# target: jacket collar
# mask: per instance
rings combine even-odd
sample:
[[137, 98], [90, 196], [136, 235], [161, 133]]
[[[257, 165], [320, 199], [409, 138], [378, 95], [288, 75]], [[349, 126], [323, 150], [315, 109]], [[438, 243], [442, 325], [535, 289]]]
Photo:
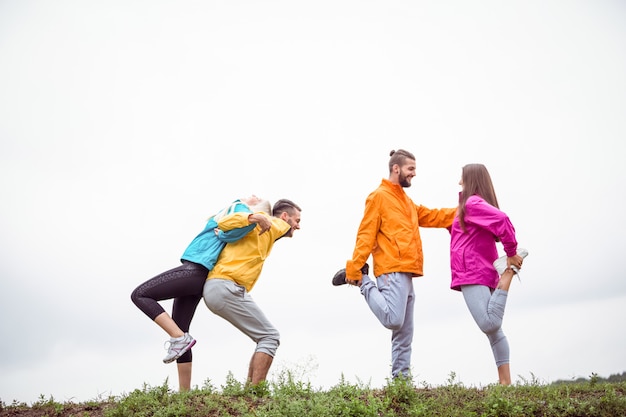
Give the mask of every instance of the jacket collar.
[[389, 189], [393, 192], [398, 195], [405, 195], [405, 192], [403, 188], [400, 184], [396, 184], [392, 182], [385, 178], [383, 178], [382, 181], [381, 185]]

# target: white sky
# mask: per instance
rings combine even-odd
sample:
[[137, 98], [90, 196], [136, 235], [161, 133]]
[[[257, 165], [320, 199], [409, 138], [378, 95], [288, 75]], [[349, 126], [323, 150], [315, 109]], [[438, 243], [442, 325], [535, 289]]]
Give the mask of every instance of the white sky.
[[[390, 333], [379, 324], [355, 288], [331, 286], [330, 278], [350, 258], [366, 195], [387, 175], [388, 151], [405, 147], [417, 156], [418, 174], [408, 192], [415, 202], [431, 207], [455, 207], [461, 166], [474, 161], [488, 165], [502, 207], [516, 226], [520, 245], [530, 250], [520, 282], [513, 283], [503, 327], [510, 341], [513, 379], [557, 380], [626, 371], [626, 282], [621, 266], [626, 228], [624, 205], [626, 114], [626, 5], [619, 1], [263, 1], [0, 1], [0, 331], [0, 400], [33, 402], [41, 395], [60, 401], [84, 401], [168, 382], [176, 388], [175, 365], [163, 365], [165, 334], [131, 303], [129, 295], [138, 284], [172, 267], [208, 216], [235, 198], [255, 193], [270, 199], [291, 198], [303, 207], [301, 232], [276, 244], [252, 295], [283, 335], [271, 376], [287, 368], [317, 387], [330, 388], [342, 379], [381, 387], [390, 373]], [[459, 293], [449, 290], [449, 237], [444, 230], [422, 230], [426, 276], [415, 281], [417, 297], [413, 368], [417, 383], [444, 384], [453, 371], [465, 385], [483, 386], [497, 381], [489, 344], [472, 320]], [[194, 386], [208, 380], [219, 389], [229, 371], [243, 382], [254, 343], [200, 305], [194, 321]]]

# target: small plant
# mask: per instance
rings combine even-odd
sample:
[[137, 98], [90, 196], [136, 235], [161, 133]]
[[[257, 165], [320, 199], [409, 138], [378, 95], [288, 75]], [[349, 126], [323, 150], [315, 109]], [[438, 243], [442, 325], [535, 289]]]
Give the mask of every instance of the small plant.
[[456, 372], [452, 371], [449, 374], [448, 378], [446, 381], [447, 386], [455, 386], [459, 384], [460, 383], [456, 381], [457, 377]]
[[270, 384], [266, 381], [262, 381], [256, 385], [248, 384], [245, 385], [245, 390], [246, 394], [256, 397], [266, 397], [270, 396]]
[[51, 395], [47, 401], [44, 396], [41, 394], [37, 402], [33, 403], [32, 408], [34, 409], [38, 409], [47, 411], [46, 415], [47, 414], [52, 413], [52, 415], [61, 415], [64, 409], [64, 405], [60, 403], [56, 402]]
[[595, 386], [598, 384], [599, 380], [598, 374], [596, 373], [592, 373], [592, 374], [589, 381], [591, 386]]
[[351, 384], [346, 381], [344, 376], [342, 373], [339, 384], [335, 385], [330, 389], [330, 393], [333, 394], [338, 395], [343, 398], [353, 398], [361, 396], [363, 393], [369, 389], [369, 387], [361, 383], [357, 384]]
[[517, 399], [513, 393], [511, 388], [498, 385], [494, 385], [489, 391], [489, 395], [485, 401], [485, 416], [502, 417], [513, 417], [517, 416], [522, 417], [526, 415], [524, 412], [524, 407], [520, 404], [519, 404]]
[[229, 396], [242, 396], [246, 394], [245, 385], [237, 380], [231, 372], [229, 372], [226, 377], [225, 385], [222, 386], [222, 394]]
[[216, 389], [211, 380], [207, 378], [204, 382], [202, 386], [202, 390], [208, 393], [212, 393], [216, 392]]
[[294, 397], [296, 396], [301, 397], [308, 398], [314, 391], [309, 382], [303, 382], [295, 378], [292, 372], [288, 370], [283, 370], [278, 375], [275, 382], [272, 384], [275, 395], [286, 395]]

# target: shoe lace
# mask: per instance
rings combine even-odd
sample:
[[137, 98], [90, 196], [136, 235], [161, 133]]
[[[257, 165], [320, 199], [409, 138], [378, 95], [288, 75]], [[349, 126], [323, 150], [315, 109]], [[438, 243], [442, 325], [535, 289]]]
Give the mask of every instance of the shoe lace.
[[170, 339], [164, 342], [164, 349], [169, 351], [173, 349], [176, 345], [177, 342], [181, 342], [179, 341], [174, 341]]

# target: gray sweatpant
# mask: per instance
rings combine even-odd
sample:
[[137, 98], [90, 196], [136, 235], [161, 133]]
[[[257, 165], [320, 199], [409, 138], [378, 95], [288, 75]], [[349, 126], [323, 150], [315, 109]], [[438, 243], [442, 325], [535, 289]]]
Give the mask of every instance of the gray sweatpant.
[[414, 310], [415, 296], [412, 275], [408, 273], [394, 272], [388, 274], [384, 274], [378, 277], [375, 285], [369, 276], [363, 275], [360, 290], [371, 310], [385, 328], [392, 330], [392, 377], [395, 378], [401, 375], [407, 378], [410, 374], [412, 344], [414, 329]]
[[206, 305], [213, 313], [225, 319], [250, 338], [257, 344], [255, 352], [262, 352], [274, 357], [279, 344], [280, 334], [269, 321], [248, 293], [245, 288], [230, 280], [217, 278], [207, 279], [203, 289], [203, 296]]
[[501, 328], [505, 309], [508, 292], [500, 289], [493, 290], [487, 286], [481, 285], [464, 285], [461, 288], [465, 301], [475, 321], [479, 327], [487, 336], [490, 342], [495, 361], [498, 367], [509, 362], [509, 345], [506, 337]]

